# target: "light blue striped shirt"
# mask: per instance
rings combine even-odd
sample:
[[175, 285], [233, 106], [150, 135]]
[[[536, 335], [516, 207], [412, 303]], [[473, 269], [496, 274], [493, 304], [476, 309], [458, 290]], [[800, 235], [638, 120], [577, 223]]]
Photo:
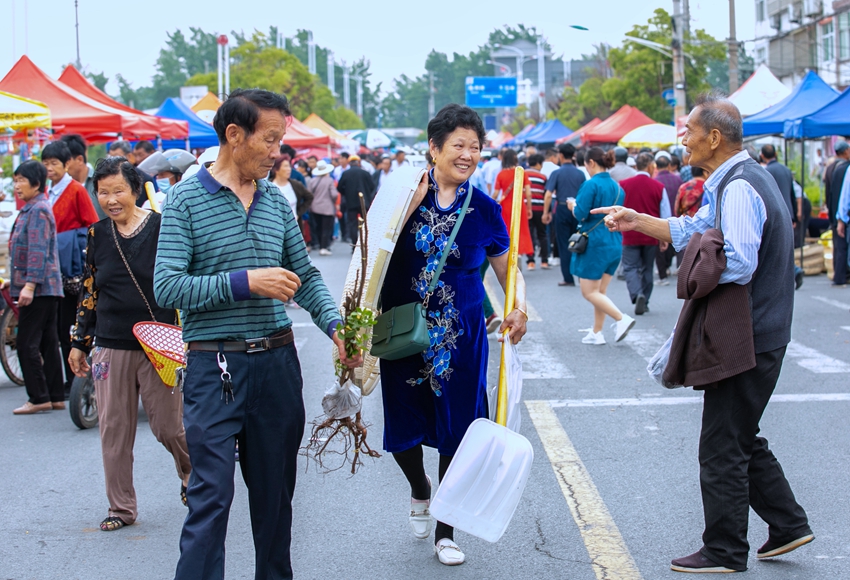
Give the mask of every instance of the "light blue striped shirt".
[[[727, 261], [726, 268], [720, 278], [720, 283], [735, 283], [743, 285], [749, 283], [758, 265], [758, 253], [767, 216], [766, 208], [762, 199], [749, 183], [741, 179], [736, 179], [729, 183], [724, 191], [722, 203], [721, 228], [725, 239], [724, 250]], [[677, 251], [683, 250], [694, 233], [702, 233], [715, 227], [715, 213], [717, 188], [731, 169], [738, 163], [749, 159], [749, 154], [743, 150], [726, 161], [706, 180], [704, 187], [704, 204], [693, 217], [685, 216], [668, 218], [672, 242]]]
[[846, 223], [850, 222], [850, 179], [845, 178], [842, 184], [838, 205], [838, 209], [836, 215], [837, 219]]

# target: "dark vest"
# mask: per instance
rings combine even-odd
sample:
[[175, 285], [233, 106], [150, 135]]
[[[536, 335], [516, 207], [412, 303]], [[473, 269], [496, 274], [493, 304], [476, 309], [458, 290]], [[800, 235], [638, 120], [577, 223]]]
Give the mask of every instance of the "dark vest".
[[[624, 207], [631, 208], [638, 212], [655, 217], [660, 217], [660, 204], [663, 198], [664, 185], [646, 175], [640, 174], [633, 177], [620, 181], [620, 185], [625, 193]], [[628, 231], [622, 233], [624, 246], [647, 246], [658, 245], [658, 240], [640, 232]]]
[[718, 188], [718, 196], [732, 180], [742, 179], [750, 184], [761, 198], [765, 206], [767, 216], [758, 253], [758, 263], [750, 284], [750, 299], [753, 325], [755, 353], [765, 353], [785, 346], [790, 342], [795, 286], [794, 278], [793, 235], [790, 213], [774, 178], [756, 162], [750, 159], [733, 167], [725, 177]]

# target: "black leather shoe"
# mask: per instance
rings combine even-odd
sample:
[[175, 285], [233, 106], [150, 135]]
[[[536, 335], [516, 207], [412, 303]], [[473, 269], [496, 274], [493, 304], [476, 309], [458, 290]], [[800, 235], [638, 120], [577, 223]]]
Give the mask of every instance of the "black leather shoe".
[[671, 567], [673, 571], [689, 573], [731, 573], [736, 572], [736, 570], [719, 565], [698, 551], [698, 552], [685, 557], [672, 560]]
[[769, 539], [757, 552], [757, 559], [766, 559], [785, 554], [813, 541], [815, 536], [811, 533], [790, 541], [784, 540], [775, 540]]
[[636, 299], [635, 303], [635, 307], [634, 311], [636, 315], [643, 315], [647, 310], [647, 302], [646, 298], [643, 294], [639, 294]]

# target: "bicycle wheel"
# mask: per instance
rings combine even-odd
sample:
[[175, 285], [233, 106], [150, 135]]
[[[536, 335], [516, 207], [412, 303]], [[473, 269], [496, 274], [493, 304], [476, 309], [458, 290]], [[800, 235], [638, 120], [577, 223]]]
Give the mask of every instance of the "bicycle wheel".
[[12, 382], [18, 385], [25, 385], [18, 357], [17, 344], [17, 327], [18, 321], [17, 317], [11, 308], [6, 307], [0, 318], [0, 337], [2, 337], [3, 343], [0, 349], [0, 363], [5, 373]]
[[69, 410], [72, 421], [79, 429], [87, 429], [95, 427], [98, 422], [98, 415], [94, 384], [90, 372], [86, 378], [75, 377], [71, 388], [69, 402]]

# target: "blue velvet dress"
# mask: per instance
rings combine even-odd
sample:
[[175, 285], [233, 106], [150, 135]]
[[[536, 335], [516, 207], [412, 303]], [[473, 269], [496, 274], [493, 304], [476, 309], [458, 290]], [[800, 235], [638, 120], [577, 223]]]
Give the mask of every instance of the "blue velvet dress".
[[[381, 295], [383, 312], [395, 306], [423, 300], [443, 252], [449, 252], [445, 267], [427, 307], [427, 316], [431, 345], [427, 352], [393, 361], [380, 360], [384, 421], [384, 449], [389, 452], [401, 452], [420, 444], [436, 447], [441, 455], [453, 456], [469, 425], [477, 418], [489, 416], [486, 392], [489, 348], [482, 307], [485, 292], [478, 269], [486, 258], [502, 255], [509, 249], [509, 238], [498, 204], [487, 195], [465, 183], [458, 188], [456, 201], [448, 208], [440, 208], [437, 199], [437, 190], [432, 173], [428, 193], [403, 228], [388, 269]], [[447, 242], [467, 195], [473, 196], [452, 248], [447, 248]]]
[[589, 232], [586, 252], [572, 255], [570, 267], [571, 274], [582, 279], [593, 280], [601, 280], [603, 274], [615, 275], [622, 255], [622, 234], [618, 232], [610, 232], [603, 222], [605, 215], [589, 213], [592, 209], [624, 203], [625, 195], [622, 189], [607, 172], [600, 172], [582, 184], [577, 194], [574, 214], [580, 225], [582, 231]]

